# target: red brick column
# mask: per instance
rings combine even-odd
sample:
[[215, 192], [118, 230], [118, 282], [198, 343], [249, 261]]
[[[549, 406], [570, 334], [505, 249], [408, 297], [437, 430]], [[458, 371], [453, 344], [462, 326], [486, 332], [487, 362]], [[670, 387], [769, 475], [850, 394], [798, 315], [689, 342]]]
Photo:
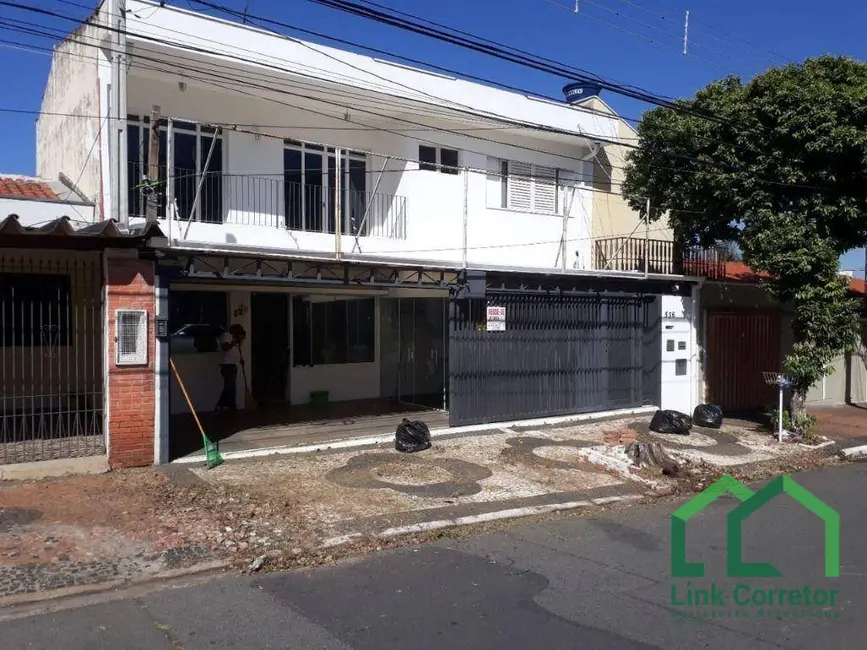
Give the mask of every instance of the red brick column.
[[[154, 286], [154, 263], [150, 261], [106, 256], [106, 306], [108, 327], [106, 334], [107, 376], [107, 418], [109, 463], [112, 469], [152, 465], [154, 460], [155, 410], [155, 385], [154, 356], [155, 352], [154, 321], [156, 310]], [[146, 363], [138, 366], [118, 366], [116, 352], [116, 313], [117, 309], [147, 310], [148, 334], [148, 350]]]

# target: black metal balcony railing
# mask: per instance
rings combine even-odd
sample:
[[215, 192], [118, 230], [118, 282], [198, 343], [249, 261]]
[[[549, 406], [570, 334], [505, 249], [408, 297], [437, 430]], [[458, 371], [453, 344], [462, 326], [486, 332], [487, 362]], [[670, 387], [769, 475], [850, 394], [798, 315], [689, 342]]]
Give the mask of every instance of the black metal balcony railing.
[[679, 247], [674, 241], [665, 240], [623, 237], [611, 237], [594, 240], [594, 269], [599, 270], [642, 272], [646, 269], [649, 273], [699, 276], [718, 278], [723, 276], [726, 258], [725, 251], [719, 248]]
[[[194, 171], [176, 168], [168, 181], [165, 167], [160, 168], [158, 181], [150, 185], [142, 179], [141, 167], [137, 164], [130, 165], [129, 215], [146, 217], [148, 195], [153, 192], [158, 218], [165, 220], [169, 181], [176, 215], [179, 220], [261, 226], [311, 232], [335, 233], [335, 193], [321, 186], [288, 181], [278, 176], [272, 177], [240, 175], [212, 172], [206, 173], [199, 189], [199, 182], [202, 176]], [[346, 235], [406, 239], [406, 197], [345, 188], [341, 193], [341, 232]]]

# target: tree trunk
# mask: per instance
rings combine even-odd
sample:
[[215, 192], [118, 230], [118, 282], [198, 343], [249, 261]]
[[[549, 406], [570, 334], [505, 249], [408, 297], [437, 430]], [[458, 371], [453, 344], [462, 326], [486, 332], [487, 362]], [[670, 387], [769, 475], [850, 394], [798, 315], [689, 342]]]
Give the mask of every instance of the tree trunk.
[[806, 407], [806, 399], [807, 391], [803, 389], [793, 388], [790, 403], [790, 411], [793, 416], [805, 416], [807, 412]]
[[671, 476], [677, 476], [680, 472], [680, 468], [677, 462], [672, 459], [665, 450], [661, 443], [657, 442], [648, 443], [636, 442], [626, 446], [625, 451], [631, 460], [634, 466], [642, 468], [661, 468], [664, 475]]

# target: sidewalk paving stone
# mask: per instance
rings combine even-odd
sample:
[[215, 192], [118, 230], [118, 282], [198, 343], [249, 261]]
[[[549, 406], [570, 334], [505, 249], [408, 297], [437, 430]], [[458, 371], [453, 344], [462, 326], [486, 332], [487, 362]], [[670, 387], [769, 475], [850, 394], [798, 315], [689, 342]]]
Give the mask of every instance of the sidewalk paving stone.
[[592, 454], [618, 456], [629, 441], [660, 442], [678, 459], [725, 469], [805, 453], [803, 446], [776, 443], [771, 435], [743, 422], [728, 423], [719, 431], [695, 428], [690, 436], [657, 435], [647, 429], [647, 421], [632, 416], [560, 426], [505, 428], [435, 439], [431, 449], [415, 454], [401, 454], [388, 445], [229, 461], [214, 469], [187, 465], [28, 482], [0, 482], [0, 602], [8, 597], [109, 582], [143, 580], [167, 570], [191, 568], [205, 562], [225, 560], [243, 567], [254, 558], [272, 557], [276, 564], [313, 564], [323, 561], [317, 554], [324, 541], [344, 537], [373, 537], [385, 530], [480, 516], [483, 520], [498, 512], [568, 503], [603, 504], [618, 498], [634, 498], [651, 490], [647, 477], [589, 462]]

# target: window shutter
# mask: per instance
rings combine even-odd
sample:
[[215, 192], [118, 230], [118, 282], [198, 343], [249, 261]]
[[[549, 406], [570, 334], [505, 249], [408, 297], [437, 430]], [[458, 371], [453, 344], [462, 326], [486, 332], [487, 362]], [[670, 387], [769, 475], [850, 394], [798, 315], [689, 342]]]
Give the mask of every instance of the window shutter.
[[518, 162], [510, 162], [509, 168], [508, 191], [509, 208], [520, 210], [528, 210], [532, 209], [532, 170], [530, 164]]
[[143, 310], [117, 310], [116, 315], [116, 365], [143, 365], [147, 363], [147, 312]]
[[552, 213], [556, 212], [557, 203], [556, 182], [556, 172], [554, 168], [541, 166], [534, 166], [533, 191], [533, 204], [532, 209], [537, 212]]
[[570, 170], [559, 170], [558, 177], [558, 181], [560, 196], [558, 210], [558, 214], [569, 216], [577, 216], [579, 208], [579, 196], [578, 191], [580, 187], [580, 179], [578, 173]]
[[500, 159], [488, 156], [487, 159], [487, 178], [486, 182], [487, 192], [487, 206], [493, 208], [504, 208], [508, 206], [502, 204], [502, 188], [506, 178], [501, 178], [500, 173], [500, 167], [501, 163]]

